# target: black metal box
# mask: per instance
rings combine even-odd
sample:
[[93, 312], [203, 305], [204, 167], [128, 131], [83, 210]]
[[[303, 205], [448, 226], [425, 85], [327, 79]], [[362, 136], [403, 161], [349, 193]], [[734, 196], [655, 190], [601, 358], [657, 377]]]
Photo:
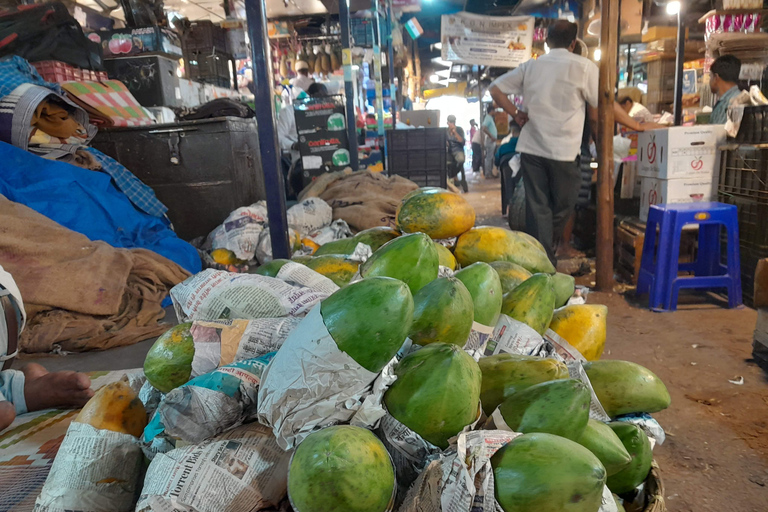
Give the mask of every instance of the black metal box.
[[169, 209], [168, 214], [179, 236], [186, 240], [206, 235], [224, 220], [230, 212], [239, 207], [249, 205], [266, 197], [264, 186], [256, 124], [255, 119], [223, 118], [140, 127], [102, 129], [94, 139], [92, 146], [117, 160], [153, 189], [159, 198]]
[[182, 107], [181, 94], [177, 72], [179, 65], [178, 60], [155, 55], [153, 56], [141, 56], [112, 59], [105, 59], [104, 64], [110, 78], [119, 80], [125, 84], [128, 89], [142, 106], [149, 107], [163, 106], [168, 107]]

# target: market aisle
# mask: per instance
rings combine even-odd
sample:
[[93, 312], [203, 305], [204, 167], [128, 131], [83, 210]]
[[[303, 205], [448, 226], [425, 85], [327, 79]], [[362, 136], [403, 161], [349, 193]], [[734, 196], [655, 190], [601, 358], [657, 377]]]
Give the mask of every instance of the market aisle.
[[[636, 300], [631, 289], [627, 297], [616, 293], [594, 293], [588, 302], [608, 305], [608, 334], [604, 358], [630, 360], [648, 367], [666, 383], [672, 397], [672, 407], [655, 415], [667, 432], [667, 442], [655, 452], [666, 488], [667, 507], [670, 512], [755, 512], [765, 510], [768, 499], [768, 375], [751, 362], [751, 343], [757, 315], [753, 309], [730, 310], [721, 308], [718, 302], [681, 298], [681, 309], [674, 313], [653, 313], [646, 308], [644, 300]], [[477, 224], [506, 226], [506, 219], [500, 215], [500, 188], [497, 180], [482, 180], [477, 183], [470, 182], [470, 193], [465, 196], [477, 210]], [[589, 285], [595, 276], [582, 276], [577, 282]], [[739, 376], [744, 378], [744, 385], [732, 384]]]

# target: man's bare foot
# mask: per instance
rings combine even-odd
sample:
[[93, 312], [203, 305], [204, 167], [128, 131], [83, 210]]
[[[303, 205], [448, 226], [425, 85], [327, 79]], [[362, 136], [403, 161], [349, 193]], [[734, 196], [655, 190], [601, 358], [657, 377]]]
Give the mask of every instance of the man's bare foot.
[[70, 371], [66, 371], [50, 373], [41, 365], [30, 363], [20, 370], [25, 374], [25, 398], [28, 410], [32, 411], [55, 407], [82, 407], [93, 394], [90, 379], [84, 374]]
[[8, 427], [12, 423], [16, 416], [15, 409], [13, 404], [7, 401], [0, 401], [0, 431], [1, 431]]

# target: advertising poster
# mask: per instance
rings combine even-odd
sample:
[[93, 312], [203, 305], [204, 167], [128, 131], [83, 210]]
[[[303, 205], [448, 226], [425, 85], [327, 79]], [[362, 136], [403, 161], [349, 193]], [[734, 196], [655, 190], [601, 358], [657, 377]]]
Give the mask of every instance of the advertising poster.
[[441, 25], [442, 59], [448, 61], [487, 66], [513, 68], [530, 59], [533, 41], [534, 17], [511, 17], [485, 16], [462, 12], [455, 14], [442, 16]]
[[344, 100], [342, 96], [328, 96], [328, 97], [297, 100], [294, 104], [296, 125], [299, 139], [299, 150], [302, 160], [305, 184], [311, 182], [313, 178], [326, 172], [342, 170], [348, 166], [350, 162], [349, 146], [347, 137]]

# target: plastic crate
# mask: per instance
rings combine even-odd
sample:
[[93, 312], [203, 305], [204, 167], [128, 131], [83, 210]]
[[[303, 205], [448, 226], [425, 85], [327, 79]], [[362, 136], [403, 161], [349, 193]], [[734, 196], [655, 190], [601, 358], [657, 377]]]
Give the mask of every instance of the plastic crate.
[[70, 81], [103, 81], [108, 79], [106, 72], [99, 72], [80, 69], [59, 61], [48, 60], [50, 61], [43, 61], [33, 62], [32, 64], [45, 81], [56, 83], [60, 83]]
[[182, 45], [184, 52], [195, 50], [215, 50], [221, 52], [227, 52], [227, 44], [226, 31], [208, 20], [199, 20], [191, 23], [189, 30], [185, 32], [182, 38]]
[[350, 33], [354, 46], [361, 47], [372, 47], [374, 42], [374, 36], [372, 20], [367, 18], [350, 18]]
[[185, 70], [187, 78], [207, 83], [219, 85], [225, 83], [223, 86], [229, 87], [230, 81], [230, 55], [220, 52], [211, 52], [191, 51], [185, 53], [184, 57], [185, 63]]
[[447, 128], [421, 128], [409, 130], [386, 130], [388, 152], [387, 161], [388, 174], [402, 176], [413, 181], [420, 186], [447, 187], [447, 153], [446, 146]]
[[733, 194], [768, 202], [768, 149], [764, 149], [745, 147], [735, 149], [723, 150], [721, 156], [721, 166], [718, 191], [725, 194]]

